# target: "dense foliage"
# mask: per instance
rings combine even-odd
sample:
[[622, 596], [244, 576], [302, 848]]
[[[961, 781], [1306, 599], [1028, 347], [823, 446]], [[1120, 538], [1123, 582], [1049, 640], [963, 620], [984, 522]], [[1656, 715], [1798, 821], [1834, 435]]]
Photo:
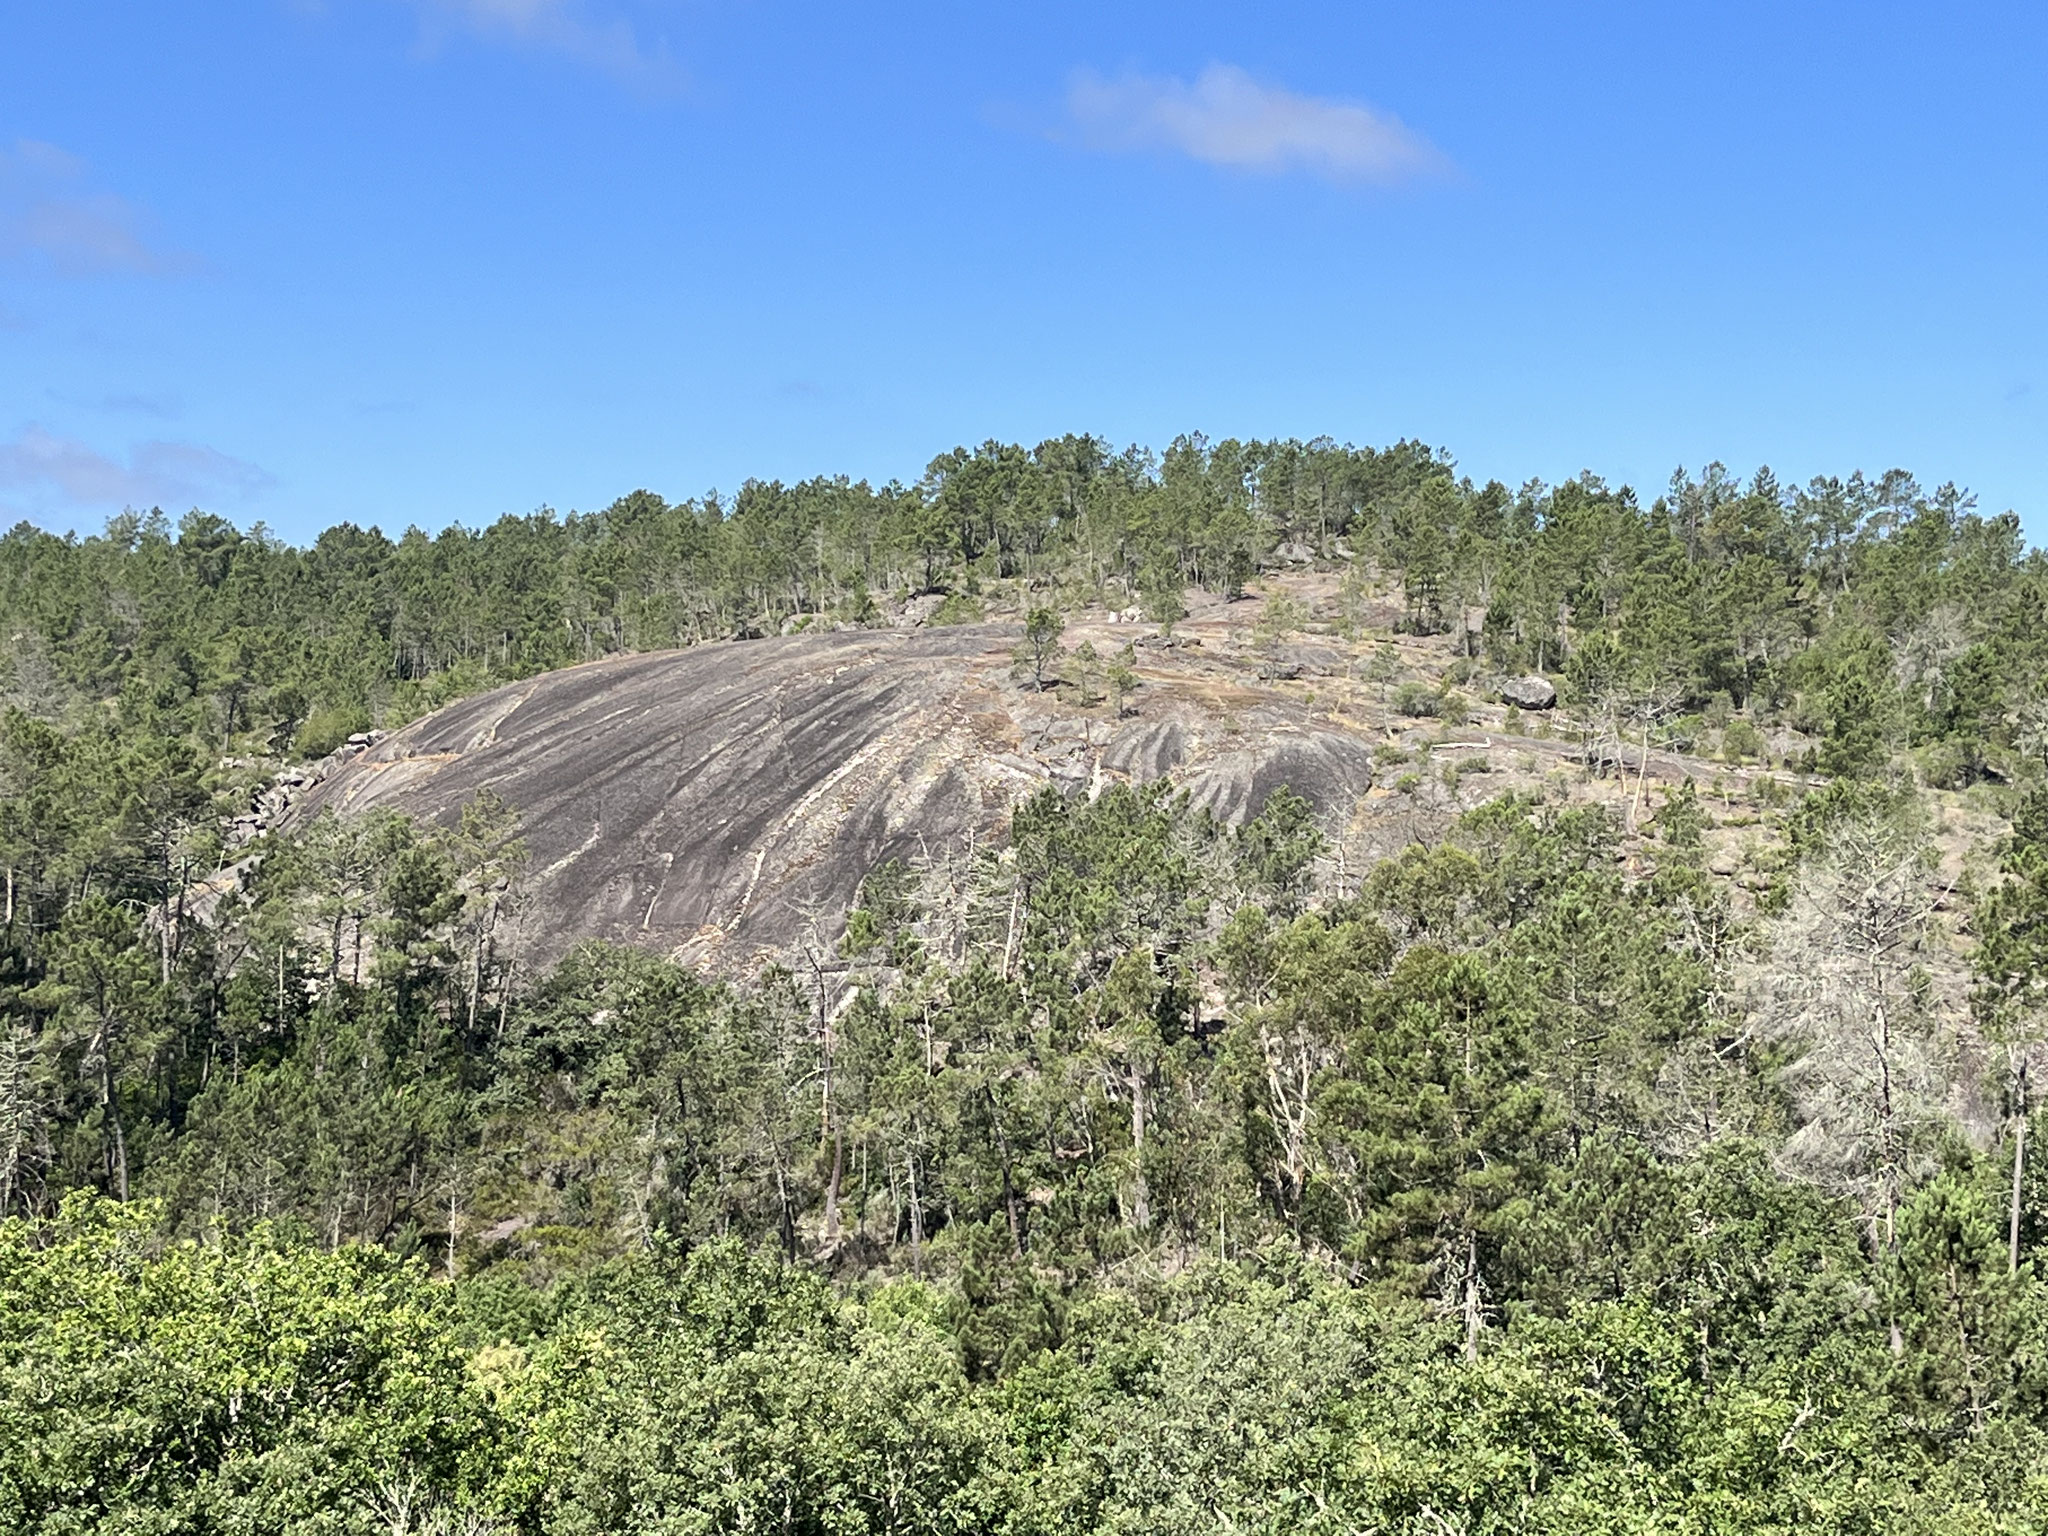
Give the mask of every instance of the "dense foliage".
[[[337, 528], [304, 551], [206, 519], [127, 518], [86, 541], [18, 529], [0, 542], [12, 703], [0, 733], [0, 1521], [19, 1531], [1850, 1531], [2035, 1530], [2048, 1523], [2048, 1186], [2028, 1149], [2048, 999], [2048, 790], [2041, 787], [2048, 568], [2015, 527], [1895, 476], [1786, 490], [1710, 472], [1649, 507], [1598, 484], [1475, 488], [1423, 449], [1180, 442], [1159, 461], [1069, 440], [942, 457], [917, 487], [748, 486], [730, 506], [633, 497], [600, 514], [401, 539]], [[1621, 739], [1715, 728], [1826, 775], [1767, 813], [1783, 838], [1767, 887], [1738, 906], [1702, 856], [1700, 795], [1676, 793], [1646, 825], [1567, 797], [1505, 794], [1367, 871], [1335, 876], [1309, 806], [1284, 790], [1230, 829], [1154, 787], [1020, 804], [1005, 846], [875, 869], [838, 945], [742, 987], [600, 945], [529, 977], [510, 948], [525, 861], [514, 808], [480, 797], [454, 827], [322, 818], [221, 880], [225, 823], [263, 763], [488, 681], [604, 652], [875, 614], [913, 592], [1048, 616], [1081, 597], [1134, 598], [1171, 624], [1185, 583], [1231, 587], [1287, 560], [1329, 562], [1398, 591], [1406, 625], [1503, 669], [1550, 671], [1584, 721]], [[1929, 885], [1945, 790], [1967, 787], [2011, 823], [1968, 890]]]
[[812, 622], [874, 623], [894, 595], [949, 592], [941, 617], [976, 617], [988, 591], [1019, 583], [1076, 599], [1139, 598], [1166, 619], [1183, 585], [1233, 592], [1276, 558], [1356, 560], [1399, 581], [1413, 629], [1474, 626], [1470, 642], [1501, 668], [1568, 671], [1589, 696], [1631, 702], [1664, 720], [1724, 700], [1828, 735], [1831, 770], [1871, 766], [1889, 746], [1929, 746], [1945, 779], [1967, 780], [1991, 752], [2048, 750], [2048, 716], [2033, 710], [2048, 648], [2048, 567], [2025, 548], [2014, 516], [1980, 517], [1952, 486], [1930, 494], [1901, 472], [1783, 488], [1764, 470], [1744, 487], [1714, 465], [1649, 505], [1589, 475], [1556, 487], [1475, 485], [1418, 443], [1363, 450], [1329, 443], [1178, 440], [1161, 456], [1070, 436], [1029, 449], [992, 443], [939, 456], [913, 488], [825, 478], [672, 504], [640, 491], [595, 514], [509, 516], [487, 528], [388, 536], [342, 523], [301, 549], [208, 515], [123, 514], [98, 538], [58, 537], [21, 524], [0, 540], [0, 595], [15, 703], [36, 716], [77, 717], [114, 698], [124, 721], [175, 724], [215, 745], [241, 737], [318, 754], [365, 726], [408, 717], [471, 688], [623, 649], [652, 649]]

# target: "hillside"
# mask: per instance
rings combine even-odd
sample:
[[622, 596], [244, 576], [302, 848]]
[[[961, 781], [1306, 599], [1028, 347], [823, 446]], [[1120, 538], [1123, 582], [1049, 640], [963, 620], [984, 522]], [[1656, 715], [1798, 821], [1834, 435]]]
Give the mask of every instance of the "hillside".
[[[524, 927], [532, 954], [550, 960], [581, 938], [632, 942], [686, 959], [730, 965], [810, 939], [830, 945], [862, 880], [879, 862], [1001, 837], [1012, 803], [1047, 784], [1098, 791], [1104, 783], [1172, 776], [1198, 806], [1236, 824], [1283, 784], [1306, 796], [1335, 827], [1344, 828], [1372, 781], [1372, 734], [1358, 722], [1259, 677], [1255, 664], [1213, 643], [1221, 617], [1172, 646], [1147, 647], [1137, 670], [1141, 693], [1123, 715], [1069, 687], [1042, 690], [1011, 678], [1014, 625], [788, 636], [596, 662], [456, 703], [334, 763], [298, 800], [288, 827], [329, 807], [346, 813], [377, 806], [447, 823], [480, 787], [496, 791], [517, 813], [534, 862]], [[1116, 626], [1076, 623], [1072, 640], [1112, 646]]]
[[[1715, 470], [1650, 506], [1590, 479], [1513, 494], [1448, 479], [1433, 456], [1184, 445], [1079, 476], [1063, 446], [946, 459], [919, 491], [822, 485], [414, 537], [334, 529], [305, 551], [207, 522], [121, 522], [102, 539], [0, 538], [11, 708], [0, 722], [0, 849], [7, 871], [0, 1005], [0, 1399], [23, 1453], [0, 1459], [0, 1510], [84, 1529], [96, 1509], [169, 1510], [199, 1477], [225, 1509], [363, 1513], [345, 1528], [579, 1531], [633, 1527], [1031, 1531], [1318, 1527], [1400, 1531], [2041, 1529], [2048, 1183], [2038, 1153], [2048, 998], [2048, 564], [2015, 531], [1905, 477], [1736, 488]], [[1229, 1485], [1162, 1528], [1162, 1499]], [[177, 1470], [137, 1493], [136, 1464]]]
[[[1690, 780], [1705, 798], [1701, 829], [1713, 873], [1730, 881], [1739, 904], [1766, 881], [1782, 845], [1774, 810], [1817, 780], [1724, 758], [1716, 741], [1600, 742], [1582, 710], [1522, 711], [1501, 702], [1504, 679], [1467, 662], [1454, 635], [1400, 635], [1398, 602], [1345, 600], [1334, 575], [1307, 571], [1271, 575], [1238, 602], [1198, 593], [1173, 631], [1098, 607], [1071, 616], [1049, 687], [1018, 675], [1019, 622], [827, 630], [604, 659], [491, 690], [336, 752], [302, 776], [276, 828], [289, 832], [322, 813], [382, 809], [448, 826], [480, 789], [508, 804], [531, 854], [517, 928], [523, 959], [543, 967], [586, 938], [633, 944], [702, 968], [746, 974], [765, 959], [831, 952], [866, 874], [887, 860], [925, 861], [1001, 843], [1012, 807], [1046, 785], [1094, 795], [1109, 783], [1167, 780], [1228, 826], [1243, 823], [1283, 784], [1311, 802], [1329, 844], [1320, 883], [1329, 894], [1353, 886], [1378, 858], [1440, 835], [1459, 811], [1505, 792], [1614, 808], [1633, 848], [1669, 793]], [[1129, 644], [1137, 688], [1122, 702], [1074, 659], [1084, 646], [1104, 662]], [[1969, 836], [1958, 834], [1937, 877], [1955, 883]], [[1957, 805], [1958, 827], [1988, 837], [1997, 823]], [[1773, 754], [1781, 761], [1808, 744], [1781, 732]], [[1273, 633], [1271, 613], [1291, 616], [1286, 634]]]

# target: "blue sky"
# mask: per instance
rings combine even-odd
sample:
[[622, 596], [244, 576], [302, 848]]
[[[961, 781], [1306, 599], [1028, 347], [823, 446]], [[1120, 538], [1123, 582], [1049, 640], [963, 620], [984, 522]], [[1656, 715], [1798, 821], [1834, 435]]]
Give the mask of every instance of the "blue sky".
[[1179, 4], [792, 5], [732, 0], [213, 0], [204, 7], [0, 0], [0, 518], [93, 529], [124, 504], [199, 505], [303, 539], [332, 521], [471, 525], [538, 506], [592, 508], [643, 484], [672, 496], [827, 471], [909, 480], [949, 445], [1084, 430], [1160, 446], [1178, 431], [1439, 443], [1480, 479], [1596, 473], [1655, 492], [1678, 464], [1772, 465], [1783, 478], [1905, 465], [1931, 484], [1952, 478], [2048, 540], [2048, 7], [2015, 5]]

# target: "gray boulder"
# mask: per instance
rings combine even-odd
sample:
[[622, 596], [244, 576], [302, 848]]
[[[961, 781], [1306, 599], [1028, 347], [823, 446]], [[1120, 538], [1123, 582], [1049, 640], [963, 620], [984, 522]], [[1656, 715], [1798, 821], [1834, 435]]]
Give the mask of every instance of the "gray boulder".
[[1501, 702], [1526, 710], [1544, 710], [1554, 706], [1557, 698], [1556, 688], [1545, 678], [1532, 675], [1517, 678], [1503, 679], [1497, 686], [1496, 693]]

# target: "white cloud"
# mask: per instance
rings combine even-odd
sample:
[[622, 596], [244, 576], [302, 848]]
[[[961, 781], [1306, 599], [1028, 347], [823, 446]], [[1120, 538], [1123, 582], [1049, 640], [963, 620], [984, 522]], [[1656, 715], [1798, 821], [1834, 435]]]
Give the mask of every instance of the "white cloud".
[[55, 146], [27, 139], [0, 151], [0, 255], [65, 277], [115, 273], [166, 275], [191, 268], [190, 257], [154, 245], [143, 236], [143, 215], [122, 199], [87, 186], [85, 162]]
[[417, 0], [432, 38], [456, 29], [484, 38], [554, 52], [643, 88], [665, 90], [680, 84], [681, 76], [663, 44], [645, 47], [631, 24], [621, 16], [601, 20], [590, 16], [581, 0]]
[[1305, 95], [1263, 83], [1234, 65], [1210, 64], [1191, 82], [1173, 78], [1126, 76], [1112, 80], [1084, 71], [1072, 78], [1066, 104], [1071, 120], [1090, 147], [1115, 151], [1168, 149], [1215, 166], [1266, 174], [1303, 172], [1335, 181], [1391, 184], [1446, 171], [1449, 162], [1433, 145], [1392, 116], [1361, 103]]
[[0, 489], [28, 496], [65, 509], [181, 508], [214, 498], [237, 502], [256, 496], [273, 484], [272, 477], [257, 466], [197, 444], [153, 440], [135, 445], [124, 462], [75, 439], [62, 437], [32, 423], [10, 441], [0, 442]]

